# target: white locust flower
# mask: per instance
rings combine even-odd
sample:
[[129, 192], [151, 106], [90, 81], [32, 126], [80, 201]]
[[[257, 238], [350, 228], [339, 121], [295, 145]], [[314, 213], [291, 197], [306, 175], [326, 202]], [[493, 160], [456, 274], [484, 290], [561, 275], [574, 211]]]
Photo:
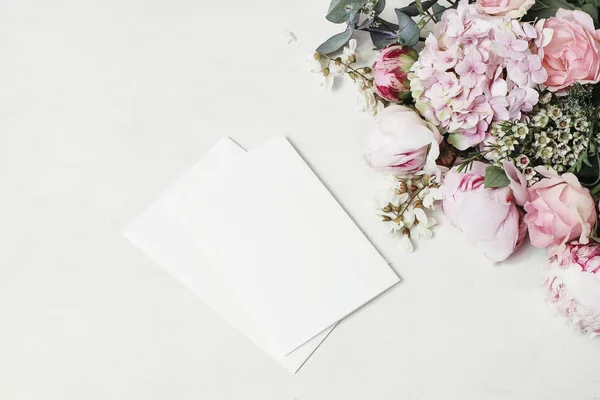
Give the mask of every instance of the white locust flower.
[[314, 53], [313, 55], [312, 53], [309, 58], [306, 59], [307, 68], [310, 72], [315, 73], [321, 73], [323, 69], [323, 67], [320, 60], [315, 59]]
[[322, 74], [321, 82], [320, 85], [324, 87], [326, 91], [331, 91], [333, 87], [335, 81], [334, 74], [330, 73], [326, 74], [328, 75]]
[[408, 228], [412, 227], [414, 223], [416, 218], [415, 209], [411, 207], [404, 211], [402, 216], [404, 225]]
[[435, 201], [443, 200], [441, 199], [443, 198], [442, 191], [438, 188], [429, 188], [425, 190], [424, 189], [425, 194], [422, 199], [422, 203], [425, 208], [432, 209], [433, 211]]
[[359, 107], [359, 111], [365, 112], [372, 116], [376, 116], [383, 108], [383, 104], [377, 101], [373, 89], [364, 87], [363, 88], [361, 84], [357, 86], [359, 89], [357, 97], [357, 102]]
[[411, 228], [411, 236], [419, 240], [427, 240], [432, 238], [433, 234], [430, 228], [437, 224], [437, 221], [433, 218], [428, 218], [426, 222], [420, 222], [419, 224], [415, 225]]
[[344, 47], [342, 57], [343, 61], [351, 63], [356, 62], [357, 56], [356, 52], [357, 44], [357, 40], [355, 39], [350, 39], [347, 46]]
[[406, 252], [412, 252], [414, 249], [412, 242], [408, 235], [402, 235], [402, 237], [399, 241], [399, 245], [402, 250]]

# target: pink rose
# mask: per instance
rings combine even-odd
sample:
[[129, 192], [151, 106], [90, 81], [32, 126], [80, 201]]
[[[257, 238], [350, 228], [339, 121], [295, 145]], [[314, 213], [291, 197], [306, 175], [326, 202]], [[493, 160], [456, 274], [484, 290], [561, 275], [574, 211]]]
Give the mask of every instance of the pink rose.
[[414, 111], [407, 107], [399, 105], [391, 105], [382, 111], [376, 121], [376, 128], [370, 137], [367, 150], [365, 155], [367, 163], [373, 168], [391, 171], [399, 175], [414, 173], [424, 168], [432, 172], [435, 168], [435, 161], [439, 155], [439, 147], [442, 137], [436, 127], [425, 121]]
[[535, 0], [477, 0], [476, 4], [479, 11], [491, 15], [500, 16], [504, 16], [512, 18], [519, 18], [526, 14], [529, 9], [535, 4]]
[[583, 244], [587, 244], [592, 227], [597, 219], [595, 205], [589, 190], [581, 186], [576, 176], [570, 173], [566, 173], [558, 176], [542, 168], [536, 168], [536, 171], [546, 177], [529, 188], [530, 199], [524, 206], [527, 213], [524, 220], [528, 226], [531, 242], [534, 246], [542, 248], [550, 247], [552, 254], [562, 250], [567, 242], [576, 239]]
[[476, 161], [468, 172], [458, 173], [456, 167], [447, 173], [441, 188], [444, 196], [443, 203], [443, 209], [451, 224], [462, 230], [470, 242], [483, 251], [486, 257], [495, 262], [503, 261], [509, 256], [521, 245], [526, 234], [526, 227], [522, 220], [520, 213], [515, 203], [513, 191], [510, 186], [492, 189], [484, 187], [484, 178], [487, 165]]
[[551, 265], [547, 273], [544, 286], [546, 299], [552, 308], [559, 314], [566, 318], [570, 324], [594, 336], [600, 335], [600, 246], [597, 242], [586, 245], [576, 244], [567, 244], [565, 250], [555, 255], [551, 260]]
[[549, 90], [554, 92], [568, 88], [577, 82], [582, 83], [596, 83], [600, 81], [600, 30], [595, 30], [593, 20], [587, 13], [580, 11], [571, 11], [559, 9], [555, 17], [547, 19], [543, 28], [554, 30], [552, 37], [544, 50], [544, 57], [542, 63], [548, 74], [548, 78], [545, 83]]
[[382, 49], [378, 55], [373, 65], [374, 86], [379, 96], [391, 102], [401, 102], [410, 96], [410, 82], [407, 76], [412, 66], [419, 56], [414, 49], [403, 46], [399, 44], [392, 44]]

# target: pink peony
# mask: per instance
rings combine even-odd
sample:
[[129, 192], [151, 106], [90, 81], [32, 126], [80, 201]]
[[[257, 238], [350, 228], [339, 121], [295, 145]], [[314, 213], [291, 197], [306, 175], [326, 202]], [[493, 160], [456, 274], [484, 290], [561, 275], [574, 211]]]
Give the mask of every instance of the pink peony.
[[391, 44], [380, 51], [373, 65], [374, 86], [378, 94], [383, 98], [391, 102], [401, 102], [410, 96], [410, 84], [407, 75], [418, 56], [416, 50], [397, 44]]
[[545, 285], [545, 295], [549, 304], [572, 325], [593, 336], [600, 335], [600, 244], [592, 243], [585, 245], [575, 243], [566, 245], [565, 250], [558, 253], [551, 260], [551, 264], [546, 276]]
[[553, 30], [553, 35], [544, 50], [543, 65], [549, 75], [545, 83], [550, 91], [561, 91], [568, 88], [577, 82], [582, 83], [596, 83], [600, 81], [600, 30], [595, 30], [592, 18], [586, 12], [559, 9], [555, 17], [545, 20], [544, 28]]
[[568, 173], [558, 176], [542, 168], [536, 168], [536, 171], [546, 177], [529, 188], [530, 199], [524, 206], [527, 213], [524, 220], [528, 227], [532, 245], [537, 247], [548, 248], [552, 254], [563, 250], [566, 243], [576, 239], [583, 244], [587, 244], [589, 235], [597, 219], [595, 205], [589, 190], [581, 186], [575, 175]]
[[484, 178], [487, 165], [480, 162], [475, 162], [467, 173], [460, 173], [454, 168], [447, 173], [441, 188], [444, 196], [443, 203], [443, 209], [451, 224], [462, 230], [469, 241], [482, 250], [486, 257], [495, 262], [503, 261], [509, 256], [521, 245], [526, 234], [526, 228], [514, 200], [513, 191], [510, 186], [492, 189], [484, 187]]
[[407, 107], [399, 105], [391, 105], [382, 111], [376, 121], [376, 128], [370, 137], [367, 150], [365, 155], [367, 163], [373, 168], [391, 171], [400, 175], [415, 173], [425, 168], [433, 172], [435, 168], [435, 161], [439, 154], [439, 143], [443, 140], [436, 127], [425, 121], [414, 111]]
[[477, 0], [476, 4], [477, 4], [479, 10], [489, 15], [506, 16], [512, 18], [519, 18], [526, 14], [527, 11], [535, 4], [535, 0]]
[[440, 22], [435, 25], [434, 32], [425, 40], [425, 47], [411, 69], [411, 88], [416, 107], [426, 120], [440, 127], [443, 133], [449, 132], [448, 142], [460, 150], [480, 144], [488, 135], [492, 122], [519, 119], [538, 103], [538, 92], [533, 88], [546, 81], [547, 75], [541, 61], [547, 30], [514, 20], [507, 16], [490, 16], [479, 11], [477, 6], [462, 0], [457, 8], [445, 11]]

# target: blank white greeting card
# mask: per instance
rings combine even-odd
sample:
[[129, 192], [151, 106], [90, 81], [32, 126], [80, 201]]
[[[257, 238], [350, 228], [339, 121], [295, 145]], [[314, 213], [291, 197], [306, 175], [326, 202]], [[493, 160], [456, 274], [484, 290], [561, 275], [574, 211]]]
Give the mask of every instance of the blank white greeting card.
[[396, 275], [285, 138], [277, 137], [226, 164], [217, 175], [207, 174], [201, 183], [190, 185], [173, 197], [169, 207], [184, 209], [186, 213], [180, 213], [178, 222], [197, 242], [211, 262], [220, 272], [227, 287], [242, 306], [248, 318], [259, 326], [273, 354], [288, 354], [398, 282]]
[[192, 234], [184, 229], [177, 221], [185, 217], [188, 211], [184, 206], [177, 206], [178, 197], [192, 186], [201, 185], [204, 181], [218, 179], [224, 168], [228, 168], [232, 161], [245, 152], [229, 139], [223, 139], [187, 174], [165, 193], [125, 231], [125, 235], [149, 256], [190, 289], [206, 304], [239, 329], [293, 373], [297, 372], [333, 328], [329, 328], [290, 354], [273, 353], [262, 332], [262, 328], [258, 326], [245, 309], [230, 292], [219, 270], [209, 263]]

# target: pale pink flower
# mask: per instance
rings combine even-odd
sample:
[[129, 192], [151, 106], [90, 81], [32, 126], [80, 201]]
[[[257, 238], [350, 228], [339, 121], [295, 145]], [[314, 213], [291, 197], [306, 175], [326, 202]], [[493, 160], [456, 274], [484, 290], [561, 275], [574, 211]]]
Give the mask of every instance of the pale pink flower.
[[527, 11], [535, 4], [535, 0], [477, 0], [477, 6], [481, 11], [491, 15], [504, 16], [512, 18], [519, 18], [526, 14]]
[[534, 87], [535, 85], [544, 83], [548, 77], [546, 70], [542, 66], [541, 58], [537, 55], [528, 55], [527, 57], [516, 63], [512, 63], [507, 66], [508, 74], [513, 82], [522, 87]]
[[520, 60], [525, 58], [525, 52], [528, 48], [528, 42], [524, 40], [517, 38], [512, 31], [497, 31], [495, 37], [495, 41], [497, 54], [505, 58], [516, 60]]
[[482, 61], [482, 55], [476, 50], [474, 49], [468, 53], [462, 61], [458, 62], [455, 69], [456, 73], [460, 76], [461, 84], [467, 88], [472, 88], [477, 82], [477, 77], [483, 74], [487, 69], [486, 65]]
[[[462, 0], [456, 9], [447, 9], [440, 20], [434, 27], [433, 32], [426, 40], [425, 46], [418, 60], [413, 65], [409, 76], [412, 94], [417, 109], [426, 120], [439, 126], [443, 132], [449, 132], [448, 141], [461, 151], [480, 143], [488, 135], [491, 122], [522, 118], [524, 113], [532, 110], [538, 99], [537, 92], [528, 89], [543, 80], [545, 71], [540, 64], [542, 50], [537, 47], [536, 42], [546, 43], [538, 37], [547, 31], [537, 29], [530, 24], [512, 20], [507, 17], [491, 16], [479, 11], [476, 6]], [[516, 79], [510, 79], [514, 70]]]
[[588, 189], [582, 187], [576, 176], [570, 173], [565, 173], [559, 176], [547, 170], [537, 167], [536, 171], [545, 177], [528, 189], [530, 199], [524, 207], [527, 213], [524, 219], [528, 226], [532, 244], [536, 247], [547, 248], [551, 254], [562, 251], [567, 243], [575, 239], [584, 244], [588, 244], [589, 236], [597, 218], [595, 203]]
[[507, 98], [509, 106], [509, 119], [518, 119], [522, 112], [528, 112], [532, 111], [533, 107], [538, 103], [539, 99], [539, 95], [538, 91], [527, 87], [523, 88], [517, 87], [510, 92]]
[[600, 79], [600, 30], [595, 29], [592, 18], [586, 12], [559, 9], [555, 17], [547, 19], [544, 24], [544, 28], [553, 29], [553, 35], [544, 49], [543, 65], [549, 75], [545, 85], [553, 92], [565, 90], [577, 82], [582, 84], [589, 83], [598, 83]]
[[391, 105], [380, 112], [376, 122], [376, 128], [370, 137], [365, 157], [368, 165], [375, 169], [384, 170], [400, 175], [405, 175], [415, 173], [423, 169], [433, 172], [437, 171], [435, 161], [439, 155], [439, 147], [442, 137], [436, 127], [425, 121], [413, 110], [407, 107], [399, 105]]
[[552, 257], [550, 266], [546, 273], [546, 278], [544, 283], [545, 291], [545, 297], [548, 303], [557, 313], [565, 318], [568, 323], [593, 337], [600, 334], [600, 244], [592, 243], [585, 245], [577, 243], [566, 244], [564, 250]]
[[449, 219], [451, 224], [461, 229], [469, 241], [482, 251], [491, 261], [498, 262], [505, 260], [510, 255], [521, 245], [526, 234], [526, 227], [515, 204], [512, 189], [508, 186], [500, 188], [490, 189], [484, 187], [484, 178], [487, 165], [476, 161], [468, 172], [458, 173], [455, 167], [447, 173], [441, 188], [444, 198], [442, 203], [444, 212]]

